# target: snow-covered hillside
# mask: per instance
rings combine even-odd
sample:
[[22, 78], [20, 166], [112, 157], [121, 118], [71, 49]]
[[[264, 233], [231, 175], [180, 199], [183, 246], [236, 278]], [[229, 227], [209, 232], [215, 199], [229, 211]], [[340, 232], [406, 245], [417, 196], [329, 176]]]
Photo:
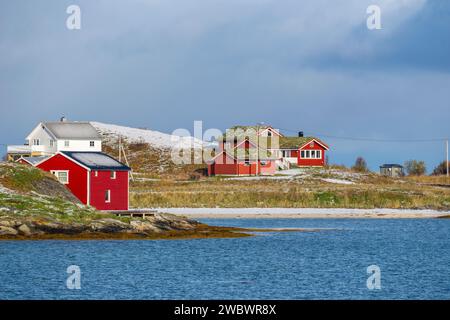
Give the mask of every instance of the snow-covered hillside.
[[145, 142], [157, 148], [171, 149], [172, 148], [202, 148], [202, 141], [192, 137], [182, 137], [151, 130], [134, 128], [97, 122], [90, 122], [102, 135], [110, 136], [120, 136], [130, 142]]

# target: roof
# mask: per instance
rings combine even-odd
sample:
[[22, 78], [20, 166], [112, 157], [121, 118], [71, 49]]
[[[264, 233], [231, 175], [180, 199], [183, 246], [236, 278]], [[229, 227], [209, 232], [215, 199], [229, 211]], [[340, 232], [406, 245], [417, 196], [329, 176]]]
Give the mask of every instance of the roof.
[[273, 132], [275, 132], [280, 136], [282, 136], [278, 129], [276, 129], [269, 125], [259, 125], [261, 126], [253, 125], [248, 126], [240, 125], [236, 125], [226, 130], [226, 131], [222, 136], [218, 137], [218, 140], [226, 140], [227, 138], [227, 133], [231, 135], [231, 137], [232, 137], [239, 140], [245, 137], [249, 137], [256, 134], [258, 132], [258, 136], [260, 136], [260, 132], [261, 133], [267, 129], [272, 129]]
[[273, 130], [273, 127], [268, 125], [235, 125], [228, 129], [235, 130], [236, 130], [240, 129], [246, 131], [244, 130], [252, 129], [256, 131], [258, 128], [260, 132], [261, 131], [264, 130], [268, 128], [272, 128]]
[[279, 139], [279, 143], [280, 149], [297, 149], [305, 145], [313, 140], [314, 140], [326, 147], [328, 150], [328, 145], [323, 142], [319, 139], [314, 137], [280, 137]]
[[60, 153], [72, 159], [76, 162], [90, 169], [97, 170], [107, 170], [128, 171], [132, 169], [112, 157], [104, 153], [100, 152], [72, 152], [62, 151]]
[[28, 154], [31, 153], [31, 147], [28, 145], [8, 145], [7, 148], [7, 153]]
[[22, 157], [18, 160], [23, 160], [29, 163], [34, 166], [35, 166], [46, 159], [50, 157], [48, 156], [39, 156], [35, 157]]
[[43, 122], [42, 125], [57, 139], [82, 140], [101, 140], [101, 136], [93, 126], [88, 122], [78, 122], [61, 121], [57, 122]]
[[268, 160], [266, 161], [276, 160], [276, 158], [271, 151], [261, 147], [259, 148], [255, 147], [249, 148], [239, 148], [236, 146], [229, 150], [225, 149], [216, 154], [209, 162], [214, 162], [220, 155], [224, 153], [228, 155], [234, 159], [241, 160], [245, 160], [256, 161], [256, 159], [261, 160]]
[[399, 164], [384, 164], [379, 167], [381, 168], [390, 168], [394, 167], [399, 168], [403, 168], [403, 166]]

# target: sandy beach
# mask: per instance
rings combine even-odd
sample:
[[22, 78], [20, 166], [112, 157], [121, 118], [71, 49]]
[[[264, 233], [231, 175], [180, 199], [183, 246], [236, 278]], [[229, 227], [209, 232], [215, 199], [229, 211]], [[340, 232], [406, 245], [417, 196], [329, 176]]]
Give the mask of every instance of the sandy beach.
[[146, 210], [155, 210], [161, 213], [168, 213], [185, 216], [198, 219], [205, 218], [215, 218], [219, 219], [230, 218], [292, 218], [296, 219], [303, 218], [368, 218], [389, 219], [410, 218], [408, 219], [427, 218], [436, 218], [450, 215], [450, 211], [442, 211], [423, 209], [425, 210], [397, 209], [349, 209], [341, 208], [337, 209], [333, 208], [322, 209], [318, 208], [154, 208]]

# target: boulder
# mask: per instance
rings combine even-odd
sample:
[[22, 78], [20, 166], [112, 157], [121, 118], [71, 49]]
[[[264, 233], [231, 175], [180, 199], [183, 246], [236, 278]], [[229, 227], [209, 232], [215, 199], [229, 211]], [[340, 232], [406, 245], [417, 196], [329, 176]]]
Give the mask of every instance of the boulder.
[[160, 232], [161, 230], [149, 221], [142, 221], [137, 220], [129, 222], [132, 228], [133, 226], [133, 231], [141, 233], [156, 232]]
[[0, 226], [0, 235], [4, 235], [9, 236], [13, 235], [13, 236], [18, 234], [18, 231], [10, 227]]
[[101, 219], [92, 221], [89, 225], [90, 230], [94, 232], [110, 233], [125, 232], [132, 231], [132, 226], [128, 224], [121, 221], [109, 218], [104, 218], [106, 219]]
[[18, 232], [21, 234], [26, 236], [31, 235], [31, 231], [29, 227], [25, 224], [23, 224], [18, 227]]

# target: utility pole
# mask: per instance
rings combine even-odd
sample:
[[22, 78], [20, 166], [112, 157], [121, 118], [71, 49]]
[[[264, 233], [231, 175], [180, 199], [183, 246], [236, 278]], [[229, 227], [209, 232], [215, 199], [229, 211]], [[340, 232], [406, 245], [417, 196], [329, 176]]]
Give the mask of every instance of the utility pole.
[[119, 134], [118, 138], [118, 142], [119, 148], [118, 146], [119, 152], [119, 162], [121, 162], [122, 149], [121, 144], [121, 135]]
[[259, 138], [260, 126], [261, 128], [264, 124], [264, 122], [258, 122], [256, 127], [257, 143], [257, 149], [256, 166], [256, 171], [255, 175], [259, 175], [259, 167], [260, 169], [259, 160], [259, 153], [260, 149], [259, 142]]
[[446, 143], [446, 173], [448, 179], [449, 176], [449, 141], [447, 138]]
[[259, 122], [257, 125], [256, 136], [257, 134], [257, 149], [256, 166], [256, 170], [255, 175], [258, 175], [259, 165]]

